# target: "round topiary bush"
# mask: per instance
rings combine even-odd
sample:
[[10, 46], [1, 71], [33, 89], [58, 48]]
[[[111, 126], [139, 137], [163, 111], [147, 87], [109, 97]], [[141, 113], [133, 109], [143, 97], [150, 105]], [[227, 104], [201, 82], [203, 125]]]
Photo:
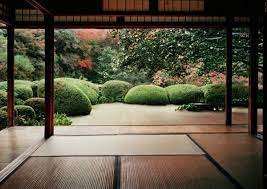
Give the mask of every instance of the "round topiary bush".
[[[72, 83], [67, 81], [59, 80], [55, 80], [54, 83], [55, 103], [55, 112], [65, 114], [69, 116], [80, 115], [85, 115], [90, 114], [92, 107], [91, 108], [91, 103], [88, 97], [76, 86]], [[44, 98], [45, 94], [44, 82], [40, 82], [38, 86], [38, 96]]]
[[[0, 110], [1, 111], [3, 111], [7, 113], [7, 106], [3, 106], [5, 107], [1, 107]], [[14, 113], [15, 117], [19, 114], [18, 113], [15, 105], [14, 109]]]
[[7, 93], [4, 91], [0, 90], [0, 108], [7, 105]]
[[125, 96], [132, 86], [130, 83], [124, 81], [116, 80], [111, 80], [104, 83], [101, 88], [101, 93], [104, 98], [107, 99], [108, 102], [123, 102]]
[[71, 78], [58, 78], [54, 80], [56, 81], [71, 82], [73, 84], [81, 90], [90, 100], [93, 105], [97, 104], [98, 100], [98, 91], [99, 91], [98, 87], [94, 84], [90, 82], [82, 80]]
[[225, 85], [221, 84], [209, 84], [207, 85], [201, 87], [201, 88], [204, 93], [204, 99], [207, 104], [210, 104], [216, 106], [222, 107], [224, 106], [225, 96]]
[[19, 105], [15, 106], [15, 108], [17, 112], [17, 117], [21, 117], [27, 119], [25, 120], [30, 119], [34, 119], [36, 115], [34, 109], [32, 107], [24, 105]]
[[20, 99], [23, 100], [23, 101], [33, 97], [33, 93], [32, 88], [26, 85], [16, 85], [15, 88], [15, 97], [16, 99]]
[[0, 128], [5, 128], [7, 125], [7, 112], [5, 111], [0, 110]]
[[36, 116], [37, 119], [40, 120], [43, 118], [45, 110], [45, 99], [43, 98], [31, 98], [27, 100], [26, 100], [24, 104], [24, 105], [32, 107], [34, 109]]
[[172, 104], [185, 104], [199, 102], [203, 99], [204, 95], [203, 91], [198, 87], [194, 85], [184, 84], [176, 84], [178, 85], [173, 85], [166, 88], [167, 94], [168, 92], [169, 99]]
[[169, 103], [167, 102], [169, 102], [167, 93], [165, 89], [161, 87], [153, 85], [141, 85], [134, 87], [129, 90], [125, 97], [125, 102], [131, 104], [138, 104], [157, 105], [164, 105]]

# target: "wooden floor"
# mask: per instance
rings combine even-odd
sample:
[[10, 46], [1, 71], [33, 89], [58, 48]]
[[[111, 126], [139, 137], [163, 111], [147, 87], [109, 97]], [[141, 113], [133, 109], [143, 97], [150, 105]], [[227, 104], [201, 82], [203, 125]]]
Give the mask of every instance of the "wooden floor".
[[[47, 148], [40, 156], [36, 156], [33, 152], [29, 154], [27, 159], [0, 184], [0, 189], [30, 189], [34, 188], [39, 189], [48, 189], [95, 188], [152, 189], [185, 189], [225, 189], [240, 188], [251, 189], [253, 188], [262, 189], [261, 171], [262, 167], [262, 141], [247, 134], [247, 126], [233, 126], [231, 129], [221, 125], [192, 126], [117, 126], [78, 127], [55, 127], [56, 138], [68, 138], [69, 142], [79, 139], [81, 137], [88, 138], [88, 141], [99, 137], [100, 140], [96, 142], [95, 147], [100, 149], [90, 154], [73, 154], [73, 150], [67, 142], [65, 146], [60, 145], [61, 141], [56, 141], [50, 146], [64, 148], [64, 154], [51, 154], [51, 149]], [[27, 149], [32, 147], [42, 139], [43, 127], [15, 127], [0, 131], [1, 150], [0, 159], [2, 168], [5, 167], [0, 173], [0, 178], [4, 171], [9, 167], [9, 163], [20, 155]], [[140, 154], [136, 153], [122, 153], [134, 149], [138, 149], [138, 146], [131, 148], [135, 143], [133, 141], [140, 141], [139, 145], [142, 150], [146, 148], [143, 144], [141, 138], [147, 135], [148, 140], [150, 135], [152, 137], [151, 148], [157, 141], [157, 137], [164, 136], [177, 136], [181, 139], [174, 141], [172, 147], [177, 143], [177, 149], [184, 141], [179, 140], [191, 140], [191, 144], [200, 149], [203, 153], [196, 153], [178, 154], [179, 150], [172, 148], [164, 150], [156, 155], [149, 151], [149, 153]], [[105, 145], [114, 148], [122, 149], [115, 154], [100, 154], [101, 150], [106, 149], [100, 145], [101, 141], [111, 138], [121, 138], [123, 136], [129, 141], [124, 143], [129, 148], [123, 148], [117, 143], [111, 140]], [[49, 146], [49, 140], [40, 146], [38, 150], [48, 145]], [[168, 146], [169, 144], [159, 140], [158, 145], [164, 145]], [[86, 146], [85, 141], [75, 144]], [[171, 151], [177, 151], [173, 154], [167, 154]], [[188, 145], [187, 142], [182, 145]]]

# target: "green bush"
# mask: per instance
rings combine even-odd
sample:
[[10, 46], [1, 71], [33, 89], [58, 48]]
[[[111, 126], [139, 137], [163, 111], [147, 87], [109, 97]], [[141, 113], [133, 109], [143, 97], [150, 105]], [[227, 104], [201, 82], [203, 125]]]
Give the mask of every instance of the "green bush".
[[7, 93], [4, 91], [0, 90], [0, 108], [7, 105]]
[[5, 111], [0, 110], [0, 129], [3, 128], [5, 128], [7, 125], [7, 112]]
[[102, 96], [106, 99], [107, 102], [123, 102], [125, 96], [132, 86], [130, 83], [124, 81], [114, 80], [110, 80], [103, 84], [101, 88], [101, 92]]
[[[14, 81], [15, 89], [17, 85], [20, 85], [27, 86], [32, 88], [37, 85], [34, 83], [35, 82], [24, 80], [16, 80]], [[0, 90], [8, 91], [7, 90], [7, 81], [4, 81], [0, 82]]]
[[232, 87], [232, 94], [233, 106], [247, 106], [248, 104], [248, 95], [249, 97], [248, 91], [248, 87], [244, 86], [243, 84], [235, 83], [234, 83]]
[[36, 119], [38, 120], [42, 120], [44, 118], [45, 106], [45, 99], [43, 98], [31, 98], [27, 100], [26, 100], [24, 104], [27, 106], [29, 106], [33, 108], [36, 114]]
[[35, 117], [35, 112], [33, 108], [29, 106], [23, 105], [16, 105], [15, 108], [17, 112], [17, 117], [23, 118], [27, 120], [30, 119], [34, 119]]
[[60, 114], [56, 113], [55, 115], [54, 113], [54, 125], [59, 126], [67, 126], [72, 124], [72, 120], [65, 115], [67, 114]]
[[125, 102], [131, 104], [138, 104], [157, 105], [163, 105], [168, 104], [169, 100], [168, 99], [167, 93], [165, 89], [158, 86], [152, 85], [141, 85], [134, 87], [129, 90], [125, 97]]
[[33, 97], [33, 92], [31, 87], [24, 85], [16, 85], [15, 88], [15, 99], [20, 99], [24, 101], [28, 99]]
[[[92, 107], [91, 108], [91, 103], [88, 97], [76, 86], [71, 82], [66, 81], [62, 80], [55, 80], [54, 83], [55, 103], [55, 111], [56, 113], [65, 114], [69, 116], [80, 115], [85, 115], [90, 114]], [[45, 94], [44, 82], [39, 82], [38, 89], [38, 96], [44, 98]]]
[[[0, 108], [0, 111], [3, 111], [7, 113], [7, 106], [4, 106]], [[18, 114], [16, 107], [15, 105], [14, 110], [15, 118]]]
[[205, 103], [207, 103], [215, 106], [216, 107], [222, 107], [224, 106], [225, 92], [225, 85], [221, 84], [207, 84], [209, 85], [202, 86], [201, 89], [203, 90], [204, 94]]
[[94, 84], [90, 82], [82, 80], [70, 78], [58, 78], [54, 80], [56, 81], [71, 82], [73, 84], [81, 90], [90, 100], [93, 105], [97, 104], [98, 100], [98, 91], [99, 91], [98, 87]]
[[173, 104], [185, 104], [199, 102], [203, 99], [204, 95], [202, 90], [198, 87], [194, 85], [184, 84], [180, 84], [176, 85], [173, 85], [166, 88], [169, 98], [170, 102]]
[[[225, 95], [226, 89], [224, 84], [211, 84], [201, 87], [204, 93], [204, 98], [206, 103], [221, 107], [224, 107], [225, 99]], [[233, 103], [231, 103], [235, 106], [246, 106], [248, 102], [248, 89], [247, 87], [243, 85], [238, 83], [234, 83], [232, 87], [232, 95]]]

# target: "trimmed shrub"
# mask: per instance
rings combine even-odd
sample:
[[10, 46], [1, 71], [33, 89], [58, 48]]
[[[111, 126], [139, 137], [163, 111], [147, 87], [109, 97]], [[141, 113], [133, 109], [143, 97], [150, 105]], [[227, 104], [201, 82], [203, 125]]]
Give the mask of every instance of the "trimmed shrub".
[[18, 85], [16, 86], [15, 87], [15, 97], [16, 99], [20, 99], [24, 101], [28, 99], [33, 97], [33, 92], [31, 87], [24, 85]]
[[[206, 103], [222, 107], [224, 106], [225, 98], [225, 94], [226, 90], [225, 85], [221, 84], [210, 84], [202, 87], [200, 88], [203, 90], [204, 94], [204, 98]], [[246, 106], [248, 102], [248, 89], [247, 87], [243, 85], [238, 83], [234, 83], [232, 87], [232, 91], [233, 105], [236, 106]]]
[[[91, 103], [88, 97], [76, 86], [71, 82], [66, 81], [62, 80], [55, 80], [54, 83], [55, 103], [55, 112], [62, 114], [65, 114], [69, 116], [80, 115], [85, 115], [90, 114], [92, 107], [91, 108]], [[39, 82], [38, 89], [38, 96], [44, 98], [45, 94], [44, 81], [43, 82]]]
[[131, 104], [138, 104], [157, 105], [163, 105], [168, 104], [169, 100], [168, 99], [167, 93], [165, 89], [161, 87], [153, 85], [141, 85], [134, 87], [129, 90], [125, 97], [125, 102]]
[[7, 93], [4, 91], [0, 90], [0, 107], [6, 106], [7, 104]]
[[78, 79], [70, 78], [58, 78], [54, 81], [61, 81], [65, 82], [66, 81], [70, 82], [80, 89], [89, 99], [93, 105], [97, 104], [98, 100], [99, 93], [99, 89], [96, 84], [94, 84], [90, 82]]
[[116, 80], [110, 80], [103, 84], [101, 88], [101, 92], [102, 96], [107, 100], [105, 101], [112, 102], [123, 102], [125, 96], [132, 86], [130, 83], [124, 81]]
[[[33, 87], [37, 85], [34, 83], [35, 82], [24, 80], [15, 80], [14, 82], [15, 86], [20, 85], [27, 86], [32, 88]], [[1, 82], [0, 83], [0, 90], [2, 90], [6, 91], [7, 89], [7, 81], [3, 81]]]
[[100, 90], [99, 89], [98, 85], [89, 81], [79, 79], [71, 78], [58, 78], [55, 80], [63, 80], [72, 82], [77, 83], [83, 84], [93, 89], [94, 89], [98, 94]]
[[7, 112], [5, 111], [0, 110], [0, 128], [5, 128], [7, 125]]
[[21, 117], [27, 120], [30, 119], [34, 119], [35, 117], [35, 112], [33, 108], [29, 106], [23, 105], [19, 105], [15, 106], [15, 108], [17, 112], [17, 117]]
[[[7, 106], [3, 106], [5, 107], [1, 107], [0, 110], [1, 111], [3, 111], [7, 113]], [[15, 118], [18, 114], [16, 107], [15, 105], [14, 110]]]
[[245, 85], [238, 83], [234, 83], [232, 87], [232, 94], [233, 106], [247, 106], [248, 104], [248, 95], [249, 97], [248, 91], [248, 87], [245, 86]]
[[45, 99], [43, 98], [31, 98], [27, 100], [26, 100], [24, 104], [27, 106], [29, 106], [33, 108], [36, 114], [36, 119], [39, 120], [43, 119], [45, 110]]
[[194, 85], [184, 84], [180, 84], [176, 85], [173, 85], [166, 88], [169, 98], [169, 99], [172, 104], [185, 104], [199, 102], [203, 99], [204, 95], [203, 91], [198, 87]]
[[204, 97], [205, 103], [207, 103], [213, 105], [217, 107], [222, 107], [224, 106], [225, 92], [225, 86], [222, 84], [207, 84], [209, 85], [202, 86], [201, 89], [202, 89], [204, 93]]

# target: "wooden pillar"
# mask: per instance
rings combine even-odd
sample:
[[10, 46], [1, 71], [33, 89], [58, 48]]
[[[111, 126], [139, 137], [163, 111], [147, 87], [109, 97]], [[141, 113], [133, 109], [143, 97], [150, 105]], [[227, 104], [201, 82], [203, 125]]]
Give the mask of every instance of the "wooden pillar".
[[54, 134], [54, 17], [50, 15], [45, 15], [45, 138], [48, 138]]
[[264, 95], [263, 100], [263, 174], [264, 184], [264, 188], [267, 188], [267, 15], [265, 15], [264, 17], [264, 21], [263, 40], [263, 97]]
[[258, 82], [258, 18], [256, 17], [251, 17], [250, 34], [250, 53], [249, 74], [249, 106], [248, 125], [249, 133], [253, 135], [257, 134], [257, 102]]
[[7, 96], [7, 105], [8, 123], [8, 127], [10, 127], [14, 126], [14, 116], [15, 118], [14, 111], [14, 39], [15, 31], [14, 27], [15, 11], [11, 2], [9, 4], [9, 23], [7, 27]]
[[233, 47], [232, 42], [233, 38], [232, 31], [232, 18], [227, 18], [227, 28], [226, 35], [227, 33], [226, 56], [226, 85], [225, 104], [225, 123], [227, 126], [231, 126], [232, 124], [232, 71]]

